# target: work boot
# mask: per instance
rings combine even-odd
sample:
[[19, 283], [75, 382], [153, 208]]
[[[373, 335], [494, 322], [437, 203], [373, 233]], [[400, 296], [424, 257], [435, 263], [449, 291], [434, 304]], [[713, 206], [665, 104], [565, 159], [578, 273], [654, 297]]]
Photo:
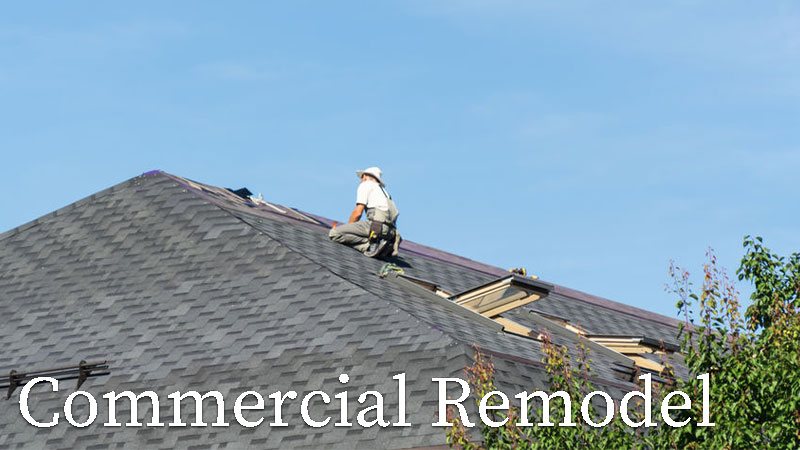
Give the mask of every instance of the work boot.
[[392, 257], [393, 248], [392, 244], [393, 240], [387, 240], [387, 243], [383, 248], [377, 255], [376, 258], [380, 259], [384, 259]]
[[364, 253], [365, 256], [372, 258], [380, 256], [389, 245], [388, 241], [384, 239], [382, 239], [375, 241], [371, 242], [369, 248]]

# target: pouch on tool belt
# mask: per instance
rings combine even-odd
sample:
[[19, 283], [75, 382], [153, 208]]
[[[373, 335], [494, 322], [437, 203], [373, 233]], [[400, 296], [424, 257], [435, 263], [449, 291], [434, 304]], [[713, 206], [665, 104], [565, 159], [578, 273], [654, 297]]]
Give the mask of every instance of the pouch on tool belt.
[[372, 221], [370, 225], [370, 232], [369, 234], [370, 240], [379, 239], [382, 235], [383, 227], [384, 223], [379, 221]]

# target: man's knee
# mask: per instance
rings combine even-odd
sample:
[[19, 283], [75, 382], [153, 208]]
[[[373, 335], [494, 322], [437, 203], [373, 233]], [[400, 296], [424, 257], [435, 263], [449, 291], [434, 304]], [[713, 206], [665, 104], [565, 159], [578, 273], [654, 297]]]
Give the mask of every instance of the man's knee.
[[337, 241], [342, 235], [336, 228], [332, 228], [329, 232], [329, 238], [334, 241]]

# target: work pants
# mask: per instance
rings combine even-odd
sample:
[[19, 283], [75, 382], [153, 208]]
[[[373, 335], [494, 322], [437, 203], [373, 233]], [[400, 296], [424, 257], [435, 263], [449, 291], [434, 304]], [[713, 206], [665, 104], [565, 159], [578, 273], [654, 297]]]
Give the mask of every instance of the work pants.
[[[329, 231], [329, 238], [335, 242], [350, 246], [363, 253], [369, 248], [370, 221], [359, 221], [354, 223], [340, 224]], [[391, 230], [387, 225], [383, 225], [383, 233], [387, 233]]]

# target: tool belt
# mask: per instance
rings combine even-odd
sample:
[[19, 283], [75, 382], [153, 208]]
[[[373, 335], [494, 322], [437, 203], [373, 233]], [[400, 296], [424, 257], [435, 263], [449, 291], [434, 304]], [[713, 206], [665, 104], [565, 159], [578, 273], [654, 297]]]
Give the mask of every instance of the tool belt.
[[[372, 220], [370, 224], [369, 239], [370, 242], [376, 241], [381, 239], [385, 239], [390, 241], [394, 240], [395, 232], [395, 226], [390, 223]], [[389, 229], [384, 233], [384, 226]]]

